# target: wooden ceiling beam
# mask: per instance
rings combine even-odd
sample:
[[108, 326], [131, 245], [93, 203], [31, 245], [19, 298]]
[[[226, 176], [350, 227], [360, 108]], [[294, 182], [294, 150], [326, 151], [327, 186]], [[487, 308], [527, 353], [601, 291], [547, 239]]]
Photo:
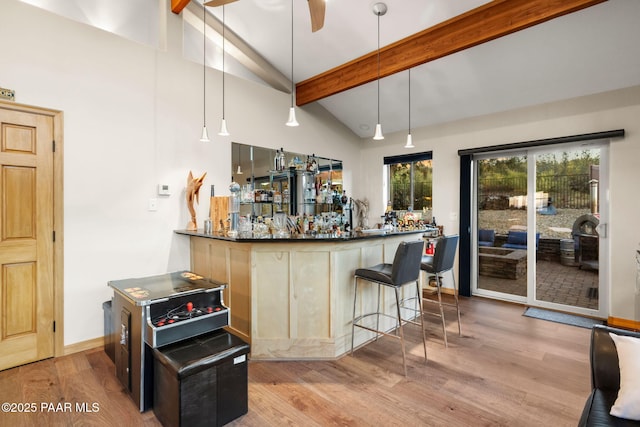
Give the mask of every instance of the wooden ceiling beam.
[[[493, 1], [387, 46], [380, 48], [380, 78], [388, 76], [472, 47], [547, 21], [603, 2], [608, 0], [495, 0]], [[296, 84], [296, 105], [301, 106], [370, 82], [378, 79], [378, 50]]]
[[171, 9], [174, 14], [180, 14], [185, 7], [190, 3], [190, 0], [171, 0]]

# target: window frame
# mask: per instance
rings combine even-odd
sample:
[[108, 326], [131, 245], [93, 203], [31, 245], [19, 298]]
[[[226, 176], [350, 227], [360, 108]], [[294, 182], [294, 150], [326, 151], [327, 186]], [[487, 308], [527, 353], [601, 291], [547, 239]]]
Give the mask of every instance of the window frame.
[[383, 159], [386, 167], [387, 181], [387, 203], [391, 203], [391, 207], [393, 207], [391, 166], [397, 164], [410, 164], [409, 177], [409, 202], [407, 207], [407, 211], [414, 211], [415, 187], [415, 163], [427, 160], [433, 160], [432, 152], [428, 150], [428, 152], [414, 153], [406, 155], [388, 156]]

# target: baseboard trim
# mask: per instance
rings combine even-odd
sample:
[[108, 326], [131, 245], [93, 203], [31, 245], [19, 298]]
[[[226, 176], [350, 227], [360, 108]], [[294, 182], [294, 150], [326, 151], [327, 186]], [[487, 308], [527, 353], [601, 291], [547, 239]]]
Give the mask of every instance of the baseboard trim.
[[626, 319], [609, 316], [607, 322], [609, 326], [638, 331], [640, 330], [640, 321]]
[[100, 337], [84, 341], [77, 343], [68, 345], [64, 347], [64, 355], [68, 355], [80, 352], [94, 349], [100, 347], [104, 347], [104, 337]]

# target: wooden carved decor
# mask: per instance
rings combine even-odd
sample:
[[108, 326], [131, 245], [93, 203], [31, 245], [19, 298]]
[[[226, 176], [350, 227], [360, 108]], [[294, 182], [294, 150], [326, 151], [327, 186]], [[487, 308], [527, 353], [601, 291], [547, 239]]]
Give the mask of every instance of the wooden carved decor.
[[204, 179], [206, 175], [206, 171], [200, 178], [194, 178], [192, 173], [190, 170], [187, 181], [186, 195], [187, 205], [191, 218], [190, 222], [187, 225], [187, 230], [197, 230], [196, 212], [194, 208], [194, 200], [199, 204], [199, 191], [203, 183]]

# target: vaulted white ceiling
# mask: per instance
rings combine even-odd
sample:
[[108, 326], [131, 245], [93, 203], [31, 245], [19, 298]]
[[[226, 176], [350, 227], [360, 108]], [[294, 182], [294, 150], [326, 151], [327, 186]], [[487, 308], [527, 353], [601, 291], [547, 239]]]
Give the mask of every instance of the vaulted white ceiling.
[[[411, 121], [414, 128], [591, 94], [640, 85], [640, 0], [609, 0], [602, 3], [413, 68], [411, 72]], [[299, 82], [376, 50], [378, 17], [371, 11], [377, 0], [327, 0], [324, 28], [312, 34], [307, 0], [294, 0], [294, 82]], [[264, 63], [262, 78], [242, 65], [232, 54], [233, 45], [227, 42], [225, 71], [240, 77], [259, 81], [287, 91], [291, 80], [291, 0], [238, 0], [224, 7], [226, 29], [257, 54]], [[161, 8], [170, 6], [171, 0], [70, 0], [63, 2], [52, 0], [21, 0], [154, 46], [158, 45]], [[489, 2], [485, 0], [385, 0], [389, 12], [380, 18], [380, 45], [384, 46]], [[375, 81], [317, 101], [362, 139], [372, 137], [377, 118], [377, 85]], [[409, 110], [408, 93], [408, 71], [380, 79], [380, 118], [385, 133], [407, 130]], [[202, 61], [202, 0], [194, 0], [184, 12], [184, 56], [195, 61]], [[208, 28], [207, 65], [221, 69], [220, 35]], [[222, 19], [222, 8], [208, 8], [208, 24]]]
[[[640, 84], [640, 24], [640, 0], [610, 0], [605, 2], [414, 68], [411, 73], [412, 109], [411, 114], [413, 128], [622, 88]], [[377, 49], [377, 16], [371, 11], [375, 0], [328, 0], [324, 29], [312, 34], [306, 1], [294, 0], [294, 81], [299, 82]], [[291, 0], [240, 0], [225, 6], [225, 22], [231, 30], [244, 40], [287, 77], [291, 76]], [[380, 44], [384, 46], [483, 4], [485, 0], [385, 0], [389, 12], [380, 18]], [[364, 138], [372, 137], [377, 117], [377, 83], [373, 82], [324, 99], [318, 102], [355, 133]], [[408, 125], [408, 75], [407, 71], [382, 79], [380, 83], [381, 122], [385, 133], [406, 130]], [[207, 8], [215, 17], [222, 18], [222, 8]]]

